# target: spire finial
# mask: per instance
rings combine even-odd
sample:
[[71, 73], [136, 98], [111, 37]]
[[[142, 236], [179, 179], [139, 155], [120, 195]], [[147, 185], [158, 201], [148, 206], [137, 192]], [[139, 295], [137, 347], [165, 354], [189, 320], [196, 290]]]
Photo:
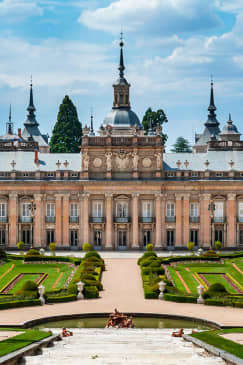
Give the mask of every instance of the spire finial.
[[9, 123], [11, 123], [11, 118], [12, 120], [11, 115], [11, 104], [10, 102], [9, 113]]
[[34, 105], [33, 96], [33, 87], [32, 76], [31, 74], [30, 81], [30, 89], [29, 104], [27, 110], [28, 112], [27, 119], [26, 123], [31, 124], [33, 124], [38, 125], [38, 124], [35, 118], [35, 112], [36, 110]]
[[215, 113], [216, 109], [214, 101], [214, 90], [213, 86], [214, 87], [213, 77], [211, 74], [211, 89], [210, 100], [210, 104], [208, 108], [210, 118], [211, 117], [215, 117], [216, 115]]
[[120, 61], [119, 68], [118, 68], [120, 72], [119, 74], [121, 79], [122, 78], [124, 77], [124, 70], [125, 70], [123, 54], [123, 48], [124, 44], [123, 37], [123, 33], [121, 30], [120, 37]]
[[11, 135], [13, 134], [13, 125], [12, 120], [11, 109], [11, 105], [10, 103], [9, 112], [9, 119], [7, 123], [7, 133]]
[[90, 120], [91, 118], [90, 127], [90, 131], [89, 135], [93, 136], [94, 134], [95, 136], [93, 125], [93, 109], [91, 106], [91, 111]]

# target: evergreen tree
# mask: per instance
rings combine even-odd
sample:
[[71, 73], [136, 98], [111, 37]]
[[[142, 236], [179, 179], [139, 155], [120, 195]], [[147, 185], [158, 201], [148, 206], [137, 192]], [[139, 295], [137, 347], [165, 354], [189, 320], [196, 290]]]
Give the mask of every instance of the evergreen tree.
[[190, 147], [189, 141], [182, 137], [178, 137], [175, 143], [174, 145], [173, 143], [173, 149], [172, 147], [171, 152], [179, 153], [180, 152], [192, 152], [191, 145]]
[[[151, 124], [153, 130], [155, 131], [157, 124], [161, 125], [162, 127], [163, 123], [167, 123], [168, 121], [167, 117], [165, 113], [162, 109], [158, 109], [157, 111], [153, 111], [150, 106], [146, 111], [143, 118], [142, 123], [145, 130], [146, 135], [147, 134]], [[165, 143], [168, 137], [167, 135], [162, 133], [164, 143]]]
[[78, 118], [77, 111], [75, 106], [67, 94], [63, 100], [62, 104], [60, 105], [56, 123], [53, 129], [52, 135], [50, 143], [51, 153], [76, 153], [80, 152], [81, 141], [82, 137], [82, 126]]

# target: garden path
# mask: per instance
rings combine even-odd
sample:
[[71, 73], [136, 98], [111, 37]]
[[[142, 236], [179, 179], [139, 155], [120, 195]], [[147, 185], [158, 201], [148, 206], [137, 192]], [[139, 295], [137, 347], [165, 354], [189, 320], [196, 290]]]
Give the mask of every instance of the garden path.
[[224, 326], [243, 326], [243, 309], [239, 308], [209, 306], [186, 303], [178, 303], [156, 300], [145, 300], [143, 296], [142, 282], [140, 276], [139, 268], [135, 258], [108, 258], [105, 260], [107, 271], [104, 272], [102, 281], [105, 289], [101, 294], [101, 298], [90, 300], [84, 300], [66, 303], [62, 303], [35, 307], [19, 308], [0, 311], [0, 325], [18, 325], [34, 319], [53, 316], [87, 313], [110, 313], [116, 308], [121, 311], [125, 312], [142, 313], [153, 313], [194, 317], [216, 322]]

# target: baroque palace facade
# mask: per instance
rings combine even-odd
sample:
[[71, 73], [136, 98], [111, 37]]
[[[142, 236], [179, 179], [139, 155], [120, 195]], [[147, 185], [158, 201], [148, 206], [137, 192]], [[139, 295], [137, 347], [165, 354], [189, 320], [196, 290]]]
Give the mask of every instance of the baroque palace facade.
[[51, 242], [56, 242], [58, 249], [76, 249], [81, 247], [83, 243], [88, 242], [98, 249], [143, 249], [147, 243], [153, 243], [157, 249], [184, 249], [189, 241], [193, 241], [197, 246], [208, 248], [214, 240], [220, 240], [225, 248], [236, 248], [243, 247], [243, 143], [240, 139], [240, 134], [230, 118], [221, 131], [215, 112], [213, 83], [212, 83], [208, 118], [203, 133], [195, 136], [195, 145], [192, 153], [165, 153], [161, 127], [150, 128], [147, 136], [137, 116], [130, 108], [130, 86], [124, 76], [123, 43], [121, 40], [119, 78], [114, 84], [114, 99], [112, 111], [108, 114], [101, 126], [98, 134], [94, 134], [92, 117], [90, 128], [85, 125], [80, 154], [50, 154], [47, 136], [41, 134], [36, 118], [31, 84], [27, 119], [24, 124], [24, 130], [14, 135], [10, 112], [6, 135], [0, 138], [0, 246], [15, 250], [18, 241], [24, 241], [26, 246], [45, 247]]

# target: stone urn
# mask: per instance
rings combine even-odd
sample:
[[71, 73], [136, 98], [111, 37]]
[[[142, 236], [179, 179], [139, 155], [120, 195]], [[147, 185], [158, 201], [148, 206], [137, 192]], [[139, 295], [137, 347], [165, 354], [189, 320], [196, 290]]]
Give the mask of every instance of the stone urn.
[[45, 250], [46, 249], [42, 248], [39, 250], [41, 255], [44, 256], [45, 254]]
[[162, 281], [158, 283], [159, 287], [159, 289], [160, 293], [158, 298], [161, 300], [163, 299], [165, 287], [166, 285], [166, 283]]
[[198, 252], [198, 256], [201, 256], [203, 253], [203, 249], [201, 248], [199, 248], [197, 254]]
[[77, 294], [77, 298], [78, 300], [83, 299], [84, 299], [83, 291], [84, 287], [84, 283], [80, 281], [80, 282], [77, 283], [77, 289], [78, 293]]
[[198, 294], [199, 295], [197, 299], [197, 304], [204, 304], [204, 298], [202, 296], [204, 291], [204, 287], [201, 283], [197, 288]]
[[38, 286], [39, 300], [40, 298], [41, 305], [44, 305], [45, 304], [45, 300], [44, 296], [45, 292], [45, 287], [43, 285], [39, 285], [41, 286]]

